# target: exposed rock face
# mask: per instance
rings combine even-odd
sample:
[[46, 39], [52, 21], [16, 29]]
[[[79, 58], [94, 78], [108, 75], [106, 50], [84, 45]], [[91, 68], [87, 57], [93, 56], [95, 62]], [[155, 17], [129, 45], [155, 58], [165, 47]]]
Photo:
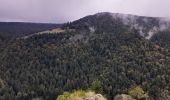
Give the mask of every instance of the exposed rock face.
[[114, 100], [135, 100], [137, 99], [133, 99], [131, 96], [124, 94], [119, 95], [115, 96]]
[[82, 100], [107, 100], [100, 94], [95, 94], [97, 95], [86, 97]]
[[100, 94], [96, 94], [95, 92], [89, 91], [88, 92], [86, 91], [87, 92], [80, 90], [74, 92], [73, 93], [65, 92], [64, 91], [63, 95], [59, 95], [56, 100], [107, 100], [105, 97]]

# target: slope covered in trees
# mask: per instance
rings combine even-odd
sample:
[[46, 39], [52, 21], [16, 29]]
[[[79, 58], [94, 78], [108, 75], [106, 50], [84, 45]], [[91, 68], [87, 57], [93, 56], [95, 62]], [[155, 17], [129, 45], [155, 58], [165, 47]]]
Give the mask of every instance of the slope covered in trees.
[[163, 32], [159, 32], [153, 35], [151, 39], [151, 41], [156, 43], [163, 47], [168, 48], [170, 48], [170, 31], [161, 31]]
[[165, 18], [154, 17], [138, 16], [125, 14], [115, 13], [111, 13], [105, 12], [103, 13], [98, 13], [94, 15], [87, 16], [76, 21], [75, 21], [69, 25], [69, 27], [83, 30], [96, 31], [96, 30], [100, 31], [109, 32], [115, 32], [120, 31], [120, 27], [128, 27], [128, 30], [133, 30], [135, 29], [138, 34], [148, 39], [150, 39], [151, 38], [153, 34], [164, 31], [170, 30], [170, 20], [169, 20]]
[[170, 63], [169, 52], [165, 49], [156, 47], [155, 44], [151, 43], [143, 38], [137, 34], [129, 32], [115, 33], [103, 33], [101, 32], [88, 34], [76, 32], [69, 32], [71, 33], [64, 32], [66, 33], [54, 34], [46, 34], [34, 36], [27, 39], [23, 39], [12, 41], [10, 44], [9, 42], [7, 47], [3, 48], [0, 54], [1, 71], [0, 72], [1, 80], [1, 85], [2, 85], [0, 93], [1, 95], [1, 99], [24, 99], [26, 100], [39, 97], [40, 98], [44, 98], [46, 100], [54, 100], [56, 96], [60, 94], [64, 91], [68, 91], [76, 89], [85, 89], [89, 87], [93, 81], [97, 79], [101, 81], [102, 85], [103, 91], [107, 96], [108, 98], [113, 99], [114, 96], [119, 93], [126, 93], [129, 88], [134, 85], [141, 85], [151, 96], [155, 97], [159, 96], [161, 90], [169, 89], [169, 77], [170, 73], [169, 68]]
[[[63, 29], [76, 29], [73, 31], [65, 31], [61, 33], [53, 34], [46, 34], [34, 35], [26, 39], [20, 38], [8, 41], [4, 41], [0, 48], [0, 99], [5, 100], [26, 100], [35, 99], [50, 100], [54, 100], [65, 91], [80, 90], [78, 89], [87, 90], [92, 84], [94, 89], [106, 95], [109, 100], [113, 100], [114, 96], [118, 94], [127, 94], [132, 86], [140, 86], [145, 91], [154, 99], [163, 100], [162, 98], [167, 96], [170, 90], [170, 53], [169, 49], [161, 47], [153, 42], [150, 41], [139, 35], [136, 29], [129, 29], [129, 26], [123, 25], [121, 20], [114, 20], [111, 25], [107, 17], [106, 19], [101, 18], [101, 20], [97, 20], [94, 25], [98, 25], [99, 28], [89, 27], [84, 26], [84, 22], [79, 24], [76, 22], [70, 23], [64, 26]], [[104, 22], [109, 22], [107, 23], [101, 24]], [[85, 18], [80, 20], [86, 20]], [[99, 86], [101, 88], [95, 88]], [[94, 81], [98, 80], [98, 82]]]

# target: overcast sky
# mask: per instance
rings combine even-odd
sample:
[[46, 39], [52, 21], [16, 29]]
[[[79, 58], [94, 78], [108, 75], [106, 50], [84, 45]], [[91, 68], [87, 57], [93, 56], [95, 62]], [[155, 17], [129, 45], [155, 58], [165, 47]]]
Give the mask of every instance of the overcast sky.
[[170, 17], [170, 0], [0, 0], [0, 21], [8, 21], [8, 22], [12, 21], [17, 22], [15, 21], [24, 22], [38, 22], [57, 23], [61, 23], [78, 19], [82, 17], [100, 12], [107, 12], [118, 13], [133, 14], [146, 16], [165, 17]]

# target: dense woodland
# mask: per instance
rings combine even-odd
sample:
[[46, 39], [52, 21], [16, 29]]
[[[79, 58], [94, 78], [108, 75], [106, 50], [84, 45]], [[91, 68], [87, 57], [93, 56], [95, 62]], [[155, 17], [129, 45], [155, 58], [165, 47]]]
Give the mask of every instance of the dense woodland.
[[163, 47], [168, 48], [170, 47], [170, 31], [166, 30], [168, 31], [165, 31], [159, 32], [153, 35], [151, 39], [151, 41], [152, 41], [158, 44]]
[[122, 25], [122, 22], [118, 20], [111, 23], [107, 19], [103, 19], [106, 23], [98, 26], [95, 31], [87, 30], [87, 26], [80, 27], [83, 23], [79, 24], [71, 23], [64, 25], [63, 29], [74, 28], [76, 31], [66, 31], [62, 33], [54, 34], [49, 34], [35, 35], [26, 39], [20, 38], [22, 39], [1, 40], [0, 49], [0, 99], [5, 100], [26, 100], [34, 99], [36, 98], [40, 100], [54, 100], [65, 91], [71, 91], [80, 89], [85, 90], [89, 88], [94, 81], [98, 80], [101, 84], [100, 91], [96, 91], [105, 95], [109, 100], [113, 100], [115, 95], [129, 92], [127, 91], [134, 86], [141, 86], [153, 100], [163, 100], [163, 96], [167, 96], [170, 90], [170, 49], [160, 46], [156, 37], [157, 41], [153, 41], [147, 40], [138, 34], [136, 30], [129, 30], [129, 27]]

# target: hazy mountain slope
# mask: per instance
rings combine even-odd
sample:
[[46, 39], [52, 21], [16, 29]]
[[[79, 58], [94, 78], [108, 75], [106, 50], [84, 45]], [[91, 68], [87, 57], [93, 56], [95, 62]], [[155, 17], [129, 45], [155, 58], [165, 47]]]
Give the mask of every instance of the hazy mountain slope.
[[163, 32], [159, 32], [153, 35], [150, 40], [153, 42], [157, 43], [158, 44], [163, 47], [168, 48], [170, 49], [170, 31], [161, 31]]
[[74, 21], [71, 25], [70, 24], [71, 28], [82, 29], [94, 31], [97, 30], [102, 30], [106, 32], [112, 32], [118, 28], [123, 27], [128, 27], [130, 31], [131, 30], [135, 29], [140, 35], [148, 39], [149, 39], [153, 36], [152, 35], [160, 31], [170, 30], [170, 20], [166, 18], [147, 17], [141, 16], [129, 15], [127, 14], [111, 13], [106, 12], [104, 13], [100, 13], [93, 15], [88, 16], [80, 19], [81, 20]]
[[26, 35], [33, 34], [37, 32], [39, 32], [51, 29], [62, 26], [59, 24], [52, 24], [34, 23], [14, 22], [0, 22], [0, 38], [12, 38], [21, 37]]

